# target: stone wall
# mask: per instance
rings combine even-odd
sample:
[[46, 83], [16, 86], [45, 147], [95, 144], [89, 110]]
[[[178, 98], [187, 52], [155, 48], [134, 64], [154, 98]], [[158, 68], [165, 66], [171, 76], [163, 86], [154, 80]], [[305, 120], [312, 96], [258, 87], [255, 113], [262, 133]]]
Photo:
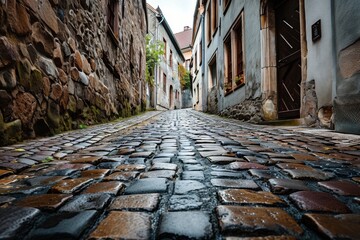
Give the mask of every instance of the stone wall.
[[246, 122], [254, 123], [258, 123], [263, 121], [262, 115], [263, 117], [263, 115], [261, 111], [262, 105], [260, 97], [259, 99], [248, 99], [238, 104], [227, 108], [220, 112], [220, 116], [223, 116], [237, 119]]
[[146, 102], [144, 78], [145, 56], [146, 10], [145, 1], [119, 1], [119, 16], [119, 32], [117, 38], [109, 29], [106, 17], [107, 1], [99, 0], [78, 0], [74, 1], [66, 0], [0, 0], [0, 146], [16, 142], [23, 139], [52, 134], [62, 131], [78, 128], [82, 124], [87, 125], [111, 120], [119, 116], [129, 116], [145, 109]]
[[184, 89], [186, 90], [182, 90], [182, 95], [181, 93], [182, 99], [182, 108], [192, 108], [192, 100], [191, 89]]

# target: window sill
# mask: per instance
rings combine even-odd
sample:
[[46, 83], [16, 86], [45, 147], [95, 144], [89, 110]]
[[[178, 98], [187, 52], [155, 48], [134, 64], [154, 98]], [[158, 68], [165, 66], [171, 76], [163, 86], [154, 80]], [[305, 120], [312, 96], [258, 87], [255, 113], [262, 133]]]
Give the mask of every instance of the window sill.
[[245, 87], [245, 83], [243, 83], [235, 87], [234, 88], [234, 89], [227, 91], [226, 91], [224, 95], [225, 97], [231, 94], [237, 90], [243, 87], [244, 85]]

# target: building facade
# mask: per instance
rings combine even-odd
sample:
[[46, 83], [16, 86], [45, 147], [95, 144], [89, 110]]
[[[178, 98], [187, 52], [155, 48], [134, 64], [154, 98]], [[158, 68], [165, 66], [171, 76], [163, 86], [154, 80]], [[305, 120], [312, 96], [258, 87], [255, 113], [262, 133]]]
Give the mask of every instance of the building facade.
[[175, 37], [183, 54], [185, 60], [184, 65], [187, 71], [190, 71], [190, 63], [192, 55], [192, 28], [188, 27], [190, 26], [185, 26], [183, 31], [181, 32], [175, 33]]
[[205, 55], [205, 71], [203, 75], [203, 97], [202, 110], [253, 122], [287, 119], [299, 119], [308, 125], [334, 126], [337, 131], [360, 133], [359, 116], [359, 57], [359, 28], [350, 23], [359, 21], [359, 5], [356, 0], [348, 0], [340, 3], [333, 1], [287, 0], [280, 1], [268, 0], [249, 1], [239, 0], [198, 0], [198, 6], [203, 5], [205, 44], [203, 55]]
[[[185, 60], [184, 65], [186, 71], [190, 72], [190, 64], [192, 56], [192, 30], [189, 26], [185, 26], [183, 31], [181, 32], [175, 33], [175, 37], [183, 54]], [[192, 108], [192, 94], [191, 89], [185, 89], [183, 86], [182, 93], [182, 108]]]
[[145, 87], [145, 44], [144, 40], [147, 30], [146, 1], [105, 0], [82, 1], [16, 0], [5, 0], [0, 2], [0, 141], [0, 145], [6, 145], [27, 138], [52, 134], [62, 131], [78, 128], [81, 123], [87, 125], [110, 120], [120, 116], [128, 116], [145, 109], [146, 100]]
[[206, 66], [205, 62], [204, 39], [204, 25], [205, 27], [204, 18], [204, 7], [201, 1], [198, 1], [195, 9], [193, 23], [194, 27], [192, 43], [193, 47], [191, 66], [192, 66], [191, 70], [192, 78], [192, 96], [193, 96], [192, 100], [194, 109], [199, 111], [203, 111], [206, 103], [206, 99], [205, 98], [207, 89], [204, 80], [205, 66]]
[[163, 43], [164, 47], [164, 53], [159, 64], [155, 68], [154, 78], [154, 87], [148, 85], [147, 90], [150, 107], [161, 110], [170, 109], [180, 109], [182, 105], [181, 86], [178, 71], [178, 64], [183, 65], [185, 60], [180, 48], [171, 29], [164, 16], [160, 8], [155, 9], [147, 3], [149, 26], [149, 34], [151, 35], [152, 41], [159, 41]]

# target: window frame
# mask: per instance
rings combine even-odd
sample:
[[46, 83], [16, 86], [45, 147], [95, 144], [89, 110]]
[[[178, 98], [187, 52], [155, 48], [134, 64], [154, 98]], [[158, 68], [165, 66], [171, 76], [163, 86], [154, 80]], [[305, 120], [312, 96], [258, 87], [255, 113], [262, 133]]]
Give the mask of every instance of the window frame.
[[203, 49], [202, 40], [201, 40], [199, 44], [199, 66], [203, 65], [202, 64], [202, 54], [203, 56], [202, 49]]
[[164, 57], [166, 63], [167, 55], [167, 42], [165, 38], [163, 38], [164, 48]]
[[227, 11], [228, 10], [231, 3], [231, 0], [223, 0], [223, 14], [225, 15]]
[[[245, 57], [244, 34], [244, 11], [242, 10], [225, 36], [223, 41], [224, 47], [224, 92], [226, 96], [245, 85], [246, 81], [245, 69]], [[239, 66], [239, 54], [241, 59]], [[230, 51], [228, 45], [230, 40]], [[238, 52], [240, 48], [240, 53]], [[231, 63], [228, 62], [231, 60]], [[228, 75], [231, 74], [231, 76]]]
[[169, 60], [169, 64], [170, 68], [173, 68], [173, 53], [171, 49], [170, 48]]
[[163, 92], [167, 93], [166, 92], [167, 86], [166, 87], [167, 83], [167, 76], [163, 71]]

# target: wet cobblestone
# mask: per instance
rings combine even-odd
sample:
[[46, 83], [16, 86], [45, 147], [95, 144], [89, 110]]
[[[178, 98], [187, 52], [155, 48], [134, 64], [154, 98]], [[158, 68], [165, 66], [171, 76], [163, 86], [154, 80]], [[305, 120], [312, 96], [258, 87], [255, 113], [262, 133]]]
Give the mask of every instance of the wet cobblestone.
[[360, 215], [360, 136], [340, 134], [328, 131], [296, 127], [280, 127], [252, 125], [188, 110], [179, 110], [164, 112], [151, 112], [119, 122], [90, 127], [80, 130], [0, 148], [0, 239], [204, 239], [251, 239], [255, 240], [290, 239], [359, 239]]

